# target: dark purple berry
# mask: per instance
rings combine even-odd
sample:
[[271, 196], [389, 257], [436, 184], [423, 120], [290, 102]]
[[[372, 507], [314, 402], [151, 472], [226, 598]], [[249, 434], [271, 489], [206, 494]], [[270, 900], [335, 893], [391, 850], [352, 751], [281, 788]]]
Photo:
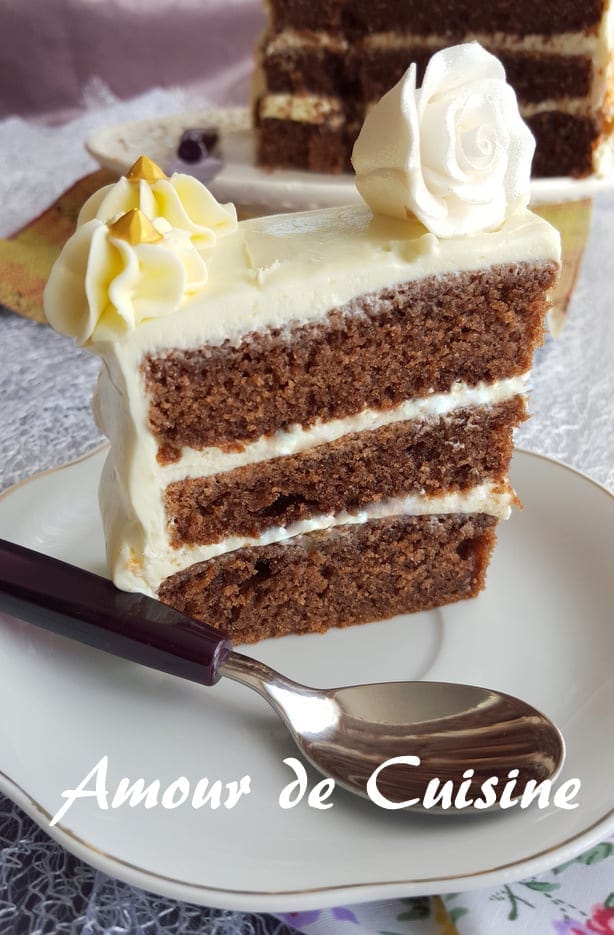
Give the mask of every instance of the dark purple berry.
[[212, 127], [206, 128], [190, 128], [185, 130], [182, 135], [177, 151], [178, 156], [182, 161], [193, 164], [199, 162], [207, 157], [214, 148], [218, 140], [218, 133], [216, 129]]

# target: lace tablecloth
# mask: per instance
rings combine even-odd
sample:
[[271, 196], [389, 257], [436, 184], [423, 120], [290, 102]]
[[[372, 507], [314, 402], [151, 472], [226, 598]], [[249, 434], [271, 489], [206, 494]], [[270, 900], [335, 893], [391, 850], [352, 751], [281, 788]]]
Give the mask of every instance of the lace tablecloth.
[[[148, 895], [90, 869], [67, 854], [5, 798], [0, 797], [0, 935], [16, 932], [213, 933], [290, 932], [286, 923], [267, 917], [207, 910]], [[604, 484], [614, 487], [614, 290], [612, 279], [611, 239], [614, 220], [614, 195], [603, 195], [596, 202], [591, 236], [566, 328], [559, 341], [549, 340], [538, 355], [532, 404], [533, 418], [518, 432], [519, 445], [558, 458]], [[40, 470], [56, 466], [95, 448], [101, 440], [91, 418], [89, 403], [98, 367], [95, 360], [49, 329], [2, 310], [0, 314], [0, 483], [4, 488]], [[53, 131], [14, 119], [0, 123], [0, 150], [8, 157], [0, 181], [0, 202], [3, 206], [0, 235], [6, 235], [44, 208], [62, 189], [94, 166], [78, 144], [93, 126], [188, 106], [192, 103], [171, 92], [153, 92], [137, 102], [118, 104], [102, 89], [91, 89], [90, 110], [69, 127]], [[611, 844], [604, 843], [594, 857], [561, 874], [494, 892], [475, 892], [446, 902], [461, 933], [501, 933], [504, 920], [521, 915], [523, 933], [612, 932], [614, 910], [608, 905], [607, 872], [612, 877]], [[378, 922], [364, 922], [365, 915], [348, 909], [296, 915], [287, 921], [307, 931], [419, 931], [407, 926], [433, 924], [429, 931], [451, 931], [442, 903], [426, 905], [414, 900], [387, 913], [381, 908]], [[550, 923], [534, 922], [526, 906], [537, 902], [548, 909]], [[572, 876], [582, 898], [562, 891]], [[45, 152], [45, 172], [41, 169], [40, 152]], [[463, 928], [463, 919], [471, 919], [471, 927]]]

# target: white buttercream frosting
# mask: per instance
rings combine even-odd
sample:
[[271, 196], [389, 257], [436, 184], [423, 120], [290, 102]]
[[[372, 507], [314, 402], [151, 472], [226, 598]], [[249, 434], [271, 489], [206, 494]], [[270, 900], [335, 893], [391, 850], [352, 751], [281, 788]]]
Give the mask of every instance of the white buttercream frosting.
[[430, 59], [421, 88], [416, 89], [416, 67], [413, 63], [400, 81], [369, 112], [354, 147], [352, 159], [359, 191], [375, 213], [403, 219], [413, 215], [439, 238], [460, 237], [498, 229], [507, 218], [528, 205], [531, 162], [535, 146], [533, 136], [519, 114], [515, 93], [505, 79], [505, 72], [499, 60], [474, 42], [441, 50]]
[[77, 225], [83, 225], [94, 218], [108, 222], [133, 209], [139, 209], [152, 221], [163, 217], [172, 227], [187, 231], [196, 248], [203, 249], [215, 247], [218, 238], [234, 231], [237, 226], [236, 210], [232, 204], [221, 205], [202, 183], [190, 175], [175, 173], [169, 178], [155, 178], [151, 179], [122, 177], [116, 182], [102, 188], [88, 199], [81, 210]]
[[425, 277], [483, 269], [498, 264], [547, 261], [560, 258], [559, 235], [551, 225], [528, 210], [515, 214], [497, 231], [466, 238], [438, 239], [414, 219], [404, 222], [381, 215], [374, 217], [365, 204], [348, 207], [302, 212], [241, 221], [237, 233], [222, 239], [207, 260], [208, 278], [206, 289], [183, 303], [175, 315], [145, 321], [127, 341], [120, 341], [112, 348], [97, 342], [95, 350], [105, 357], [115, 353], [136, 372], [143, 354], [162, 348], [186, 348], [242, 341], [246, 334], [278, 328], [294, 327], [323, 320], [330, 310], [368, 293]]
[[176, 311], [186, 299], [203, 289], [209, 278], [207, 264], [219, 239], [236, 233], [238, 225], [234, 205], [220, 205], [203, 184], [193, 177], [177, 173], [169, 178], [148, 157], [141, 157], [127, 174], [116, 183], [103, 187], [88, 199], [80, 213], [75, 234], [67, 241], [51, 272], [44, 295], [45, 314], [52, 326], [62, 333], [73, 336], [79, 343], [122, 340], [144, 321], [162, 318]]
[[161, 218], [152, 227], [153, 241], [132, 243], [115, 233], [113, 227], [95, 218], [81, 225], [67, 242], [49, 277], [44, 294], [45, 313], [51, 325], [61, 333], [74, 337], [80, 345], [92, 340], [115, 340], [123, 338], [145, 320], [163, 317], [175, 312], [185, 297], [202, 289], [207, 279], [207, 265], [194, 247], [187, 233], [173, 228]]

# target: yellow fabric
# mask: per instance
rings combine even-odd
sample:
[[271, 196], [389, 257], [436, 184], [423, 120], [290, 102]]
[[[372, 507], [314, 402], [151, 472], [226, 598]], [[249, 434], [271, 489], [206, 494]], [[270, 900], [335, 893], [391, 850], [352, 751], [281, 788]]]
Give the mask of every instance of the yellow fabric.
[[99, 188], [115, 180], [116, 176], [104, 168], [80, 179], [43, 213], [8, 239], [0, 240], [0, 303], [19, 314], [41, 323], [45, 321], [42, 306], [42, 293], [50, 270], [64, 243], [74, 231], [79, 210], [87, 198]]
[[552, 331], [556, 337], [565, 323], [568, 307], [579, 273], [590, 229], [592, 206], [592, 199], [585, 199], [580, 201], [563, 204], [544, 205], [535, 209], [536, 212], [560, 231], [562, 244], [562, 266], [561, 277], [554, 295], [551, 322]]
[[458, 935], [458, 931], [443, 902], [440, 897], [432, 897], [432, 906], [435, 921], [439, 927], [438, 935]]

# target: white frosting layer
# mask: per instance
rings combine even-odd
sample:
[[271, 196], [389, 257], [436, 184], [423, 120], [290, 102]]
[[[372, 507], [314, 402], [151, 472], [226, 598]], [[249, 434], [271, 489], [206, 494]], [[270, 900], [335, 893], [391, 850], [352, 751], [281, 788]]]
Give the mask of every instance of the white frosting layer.
[[[142, 559], [136, 557], [142, 554], [131, 547], [130, 540], [116, 534], [113, 527], [115, 522], [123, 525], [121, 501], [116, 496], [104, 503], [107, 535], [111, 544], [111, 561], [114, 572], [113, 578], [116, 585], [124, 590], [139, 591], [155, 596], [159, 586], [164, 579], [198, 562], [206, 561], [243, 547], [257, 547], [286, 541], [303, 534], [397, 516], [461, 513], [486, 513], [501, 519], [508, 518], [515, 496], [511, 488], [503, 490], [488, 482], [463, 493], [454, 492], [440, 497], [413, 496], [383, 500], [369, 505], [357, 513], [324, 514], [283, 527], [274, 525], [257, 537], [231, 537], [211, 545], [170, 549], [165, 543], [149, 543]], [[103, 489], [109, 491], [115, 483], [110, 455], [103, 472]]]
[[271, 93], [262, 97], [259, 104], [259, 116], [263, 119], [271, 118], [317, 124], [325, 124], [333, 129], [345, 123], [345, 108], [342, 100], [335, 97], [316, 94]]
[[[464, 37], [458, 37], [460, 41], [475, 41], [497, 54], [498, 51], [517, 52], [530, 52], [548, 55], [581, 56], [593, 56], [599, 40], [599, 36], [581, 31], [558, 33], [552, 35], [530, 34], [520, 36], [499, 31], [491, 33], [471, 33]], [[364, 47], [369, 50], [392, 49], [409, 49], [422, 48], [434, 51], [446, 46], [450, 40], [445, 36], [434, 33], [427, 35], [383, 31], [369, 34], [364, 40]], [[295, 39], [293, 45], [301, 44]]]
[[98, 342], [92, 348], [106, 358], [116, 357], [125, 371], [136, 371], [144, 353], [162, 348], [180, 348], [240, 341], [246, 334], [322, 320], [330, 309], [351, 302], [355, 297], [408, 281], [486, 268], [492, 264], [560, 260], [560, 238], [553, 226], [525, 209], [507, 220], [499, 230], [462, 238], [439, 240], [413, 218], [404, 222], [381, 216], [375, 218], [365, 206], [319, 210], [241, 221], [237, 232], [222, 239], [207, 260], [208, 276], [206, 291], [186, 301], [173, 317], [144, 322], [129, 341]]
[[502, 63], [475, 42], [441, 50], [429, 60], [420, 89], [416, 89], [416, 65], [412, 65], [403, 78], [369, 111], [352, 152], [357, 188], [374, 212], [403, 219], [412, 214], [439, 237], [460, 237], [498, 228], [505, 219], [527, 206], [529, 199], [530, 169], [536, 143], [518, 111], [515, 92], [506, 82]]

